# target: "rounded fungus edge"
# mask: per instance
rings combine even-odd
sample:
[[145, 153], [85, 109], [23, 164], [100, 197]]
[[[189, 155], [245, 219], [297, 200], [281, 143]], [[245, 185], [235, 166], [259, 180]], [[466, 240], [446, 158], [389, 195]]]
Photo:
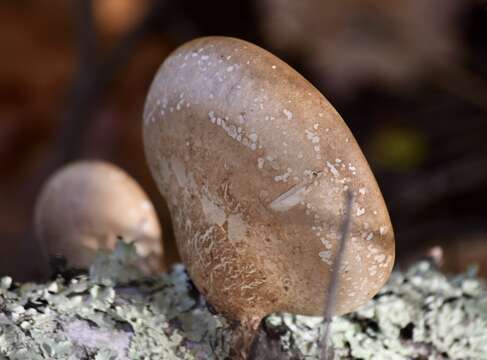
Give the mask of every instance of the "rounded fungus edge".
[[93, 263], [98, 250], [113, 250], [117, 241], [122, 240], [134, 243], [137, 253], [141, 256], [140, 269], [147, 273], [160, 272], [162, 265], [162, 254], [163, 250], [160, 225], [154, 208], [147, 195], [136, 181], [122, 169], [108, 162], [97, 160], [82, 160], [64, 166], [51, 175], [45, 183], [37, 199], [34, 217], [34, 225], [37, 239], [46, 257], [61, 256], [66, 259], [68, 267], [86, 269]]
[[394, 264], [394, 237], [389, 215], [379, 188], [366, 160], [352, 134], [340, 116], [322, 94], [290, 66], [262, 48], [242, 40], [225, 37], [205, 37], [188, 42], [174, 51], [159, 68], [146, 99], [143, 121], [143, 134], [146, 157], [155, 181], [170, 207], [178, 249], [194, 283], [216, 309], [235, 319], [260, 318], [272, 312], [283, 311], [306, 315], [322, 314], [343, 218], [345, 192], [350, 191], [354, 194], [350, 232], [339, 276], [335, 314], [342, 314], [353, 310], [373, 297], [386, 281]]

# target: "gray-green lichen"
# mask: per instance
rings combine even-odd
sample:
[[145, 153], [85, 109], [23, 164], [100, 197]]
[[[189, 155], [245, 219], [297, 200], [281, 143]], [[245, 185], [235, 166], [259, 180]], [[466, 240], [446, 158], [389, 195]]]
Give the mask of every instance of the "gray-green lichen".
[[[181, 265], [176, 266], [170, 272], [151, 277], [143, 277], [137, 269], [133, 246], [120, 242], [113, 254], [100, 254], [88, 275], [82, 275], [69, 280], [61, 278], [45, 284], [16, 284], [8, 276], [0, 279], [0, 360], [83, 359], [108, 360], [133, 359], [225, 359], [229, 354], [233, 328], [224, 318], [211, 312], [204, 300], [195, 290]], [[333, 345], [335, 359], [430, 359], [447, 359], [478, 360], [487, 359], [487, 289], [471, 273], [451, 279], [437, 271], [427, 262], [421, 262], [404, 273], [396, 272], [381, 292], [364, 307], [346, 316], [333, 318], [329, 342]], [[257, 359], [317, 359], [319, 354], [318, 342], [322, 322], [320, 318], [275, 314], [265, 320], [254, 349]]]
[[120, 242], [113, 254], [99, 257], [90, 272], [90, 276], [80, 276], [68, 281], [60, 278], [47, 284], [13, 284], [9, 277], [2, 278], [0, 284], [0, 356], [14, 360], [41, 359], [64, 360], [85, 359], [108, 360], [135, 359], [206, 359], [208, 354], [215, 358], [223, 358], [229, 353], [228, 324], [222, 317], [211, 314], [200, 296], [194, 291], [182, 266], [176, 266], [171, 272], [148, 278], [142, 278], [134, 264], [136, 260], [132, 246]]
[[[331, 333], [330, 340], [336, 359], [390, 360], [419, 359], [435, 360], [439, 359], [478, 360], [487, 359], [487, 291], [483, 283], [470, 274], [449, 278], [439, 272], [428, 262], [420, 262], [404, 273], [394, 272], [386, 286], [367, 305], [348, 315], [334, 318], [331, 324]], [[305, 358], [318, 359], [319, 351], [317, 344], [322, 322], [320, 318], [305, 317], [283, 314], [270, 316], [266, 319], [267, 327], [280, 327], [286, 329], [281, 337], [282, 346], [289, 349], [297, 347]]]

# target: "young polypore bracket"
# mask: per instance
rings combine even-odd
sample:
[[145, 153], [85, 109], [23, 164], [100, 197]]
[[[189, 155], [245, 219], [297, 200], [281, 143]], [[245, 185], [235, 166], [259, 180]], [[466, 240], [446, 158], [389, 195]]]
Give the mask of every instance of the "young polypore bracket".
[[288, 65], [270, 53], [252, 44], [234, 38], [206, 37], [185, 44], [173, 52], [162, 64], [152, 84], [145, 106], [143, 132], [147, 159], [160, 190], [169, 203], [180, 253], [196, 286], [216, 308], [230, 317], [246, 321], [277, 311], [314, 315], [322, 314], [344, 211], [344, 194], [348, 189], [355, 195], [351, 228], [339, 278], [335, 314], [346, 313], [367, 302], [382, 286], [388, 277], [394, 262], [394, 240], [389, 216], [377, 183], [357, 143], [340, 116], [320, 92]]
[[162, 259], [161, 229], [152, 203], [137, 182], [121, 169], [110, 163], [99, 161], [80, 161], [61, 168], [48, 179], [38, 198], [35, 211], [35, 226], [37, 238], [48, 256], [61, 255], [65, 257], [69, 266], [76, 268], [87, 268], [94, 260], [98, 249], [113, 249], [118, 239], [135, 242], [136, 249], [144, 260], [140, 265], [142, 270], [149, 272], [160, 270]]

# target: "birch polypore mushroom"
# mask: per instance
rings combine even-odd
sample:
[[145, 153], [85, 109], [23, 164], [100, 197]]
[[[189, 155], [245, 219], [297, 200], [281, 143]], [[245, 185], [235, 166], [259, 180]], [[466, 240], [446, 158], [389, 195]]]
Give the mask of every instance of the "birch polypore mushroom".
[[223, 37], [207, 37], [194, 40], [175, 50], [162, 64], [152, 84], [145, 105], [143, 131], [146, 155], [153, 175], [171, 210], [178, 247], [194, 283], [216, 309], [233, 318], [248, 322], [277, 310], [314, 316], [322, 313], [344, 213], [344, 193], [349, 189], [354, 195], [351, 230], [341, 268], [334, 314], [346, 313], [367, 302], [382, 286], [388, 277], [394, 262], [394, 240], [389, 216], [380, 191], [367, 162], [353, 136], [340, 116], [320, 92], [287, 64], [263, 49], [241, 40]]
[[123, 170], [112, 164], [100, 161], [80, 161], [61, 168], [48, 179], [38, 198], [35, 211], [35, 227], [37, 237], [48, 256], [61, 255], [65, 257], [69, 267], [86, 268], [93, 262], [98, 249], [113, 249], [119, 238], [125, 241], [134, 241], [137, 250], [144, 260], [141, 264], [142, 270], [150, 272], [159, 270], [162, 260], [162, 252], [161, 229], [153, 205], [138, 183]]

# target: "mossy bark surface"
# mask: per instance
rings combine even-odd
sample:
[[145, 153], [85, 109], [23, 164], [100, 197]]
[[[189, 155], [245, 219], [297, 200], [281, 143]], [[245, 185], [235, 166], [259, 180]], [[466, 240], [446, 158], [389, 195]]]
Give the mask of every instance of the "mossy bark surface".
[[[113, 254], [100, 255], [88, 274], [68, 279], [61, 277], [44, 284], [19, 284], [6, 277], [0, 280], [0, 359], [24, 360], [31, 359], [73, 360], [84, 359], [108, 360], [131, 359], [224, 359], [229, 356], [235, 325], [215, 313], [193, 286], [182, 265], [175, 266], [170, 272], [147, 278], [138, 273], [132, 246], [120, 243]], [[375, 298], [362, 308], [346, 316], [334, 318], [331, 325], [330, 343], [335, 359], [473, 359], [478, 360], [487, 359], [487, 290], [484, 284], [469, 273], [454, 277], [446, 277], [427, 262], [420, 262], [403, 273], [395, 272], [387, 284]], [[263, 320], [250, 355], [254, 359], [318, 359], [322, 319], [284, 314], [274, 314]]]

